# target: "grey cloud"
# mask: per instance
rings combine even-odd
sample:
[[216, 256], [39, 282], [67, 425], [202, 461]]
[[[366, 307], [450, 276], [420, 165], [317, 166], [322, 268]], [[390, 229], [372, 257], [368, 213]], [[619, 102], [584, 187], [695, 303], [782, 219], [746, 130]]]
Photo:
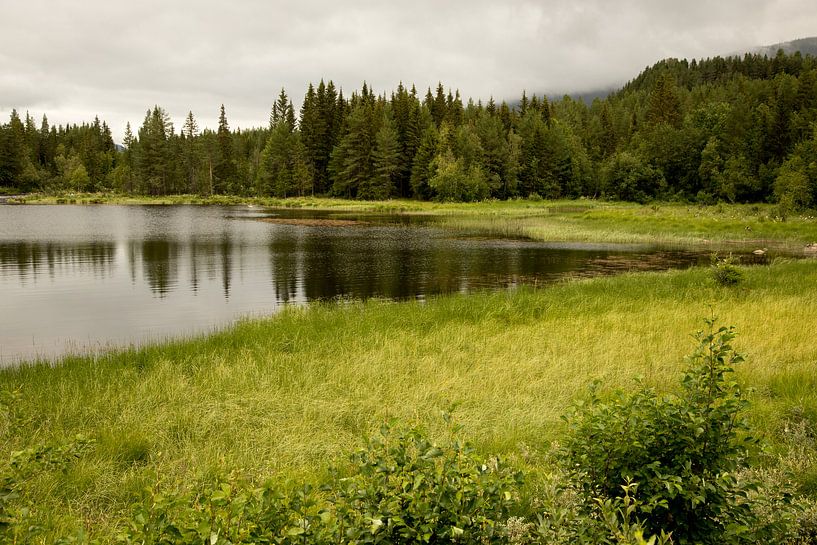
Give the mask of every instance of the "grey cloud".
[[514, 99], [521, 92], [580, 92], [624, 83], [646, 66], [664, 57], [703, 57], [810, 35], [817, 26], [817, 13], [806, 0], [723, 0], [719, 2], [663, 0], [581, 1], [569, 2], [514, 0], [503, 2], [475, 0], [391, 2], [374, 1], [314, 2], [181, 0], [126, 3], [95, 0], [72, 2], [3, 0], [0, 27], [0, 115], [7, 116], [10, 108], [48, 114], [50, 119], [61, 122], [91, 119], [95, 113], [108, 120], [117, 138], [121, 138], [126, 119], [139, 126], [146, 109], [156, 103], [167, 108], [178, 125], [188, 110], [194, 111], [202, 125], [214, 127], [219, 105], [224, 102], [232, 127], [257, 126], [266, 123], [270, 106], [281, 87], [286, 87], [295, 102], [299, 102], [308, 82], [331, 78], [348, 93], [365, 79], [379, 92], [389, 92], [399, 82], [416, 83], [421, 92], [440, 81], [476, 98]]

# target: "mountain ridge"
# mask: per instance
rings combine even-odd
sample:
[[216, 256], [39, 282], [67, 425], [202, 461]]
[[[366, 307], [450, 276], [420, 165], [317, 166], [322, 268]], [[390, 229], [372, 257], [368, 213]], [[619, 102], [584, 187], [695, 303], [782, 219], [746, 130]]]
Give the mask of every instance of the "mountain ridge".
[[782, 49], [785, 54], [792, 54], [799, 52], [803, 55], [810, 55], [817, 56], [817, 36], [813, 36], [764, 46], [759, 46], [749, 50], [748, 52], [763, 55], [770, 57], [775, 56], [778, 50]]

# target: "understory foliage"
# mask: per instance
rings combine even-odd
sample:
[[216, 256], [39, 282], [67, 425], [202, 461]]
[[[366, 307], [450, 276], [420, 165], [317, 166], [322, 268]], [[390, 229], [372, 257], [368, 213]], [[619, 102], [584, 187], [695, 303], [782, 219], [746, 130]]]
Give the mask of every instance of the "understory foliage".
[[[62, 445], [33, 447], [14, 453], [0, 468], [0, 543], [118, 543], [122, 545], [339, 544], [597, 544], [626, 545], [779, 543], [804, 545], [817, 543], [817, 507], [806, 499], [797, 507], [780, 468], [748, 468], [749, 451], [756, 445], [742, 416], [747, 403], [732, 369], [744, 359], [733, 350], [734, 328], [717, 327], [713, 318], [695, 336], [697, 345], [682, 376], [679, 393], [661, 394], [640, 383], [635, 392], [604, 394], [596, 384], [566, 417], [568, 427], [559, 447], [542, 452], [545, 462], [527, 476], [496, 457], [481, 457], [462, 437], [461, 430], [446, 412], [447, 434], [441, 441], [432, 440], [421, 429], [388, 422], [344, 462], [334, 464], [320, 481], [311, 483], [256, 482], [235, 473], [216, 480], [211, 476], [180, 489], [157, 480], [123, 516], [119, 534], [90, 541], [81, 530], [69, 536], [54, 536], [27, 485], [29, 480], [50, 472], [65, 472], [94, 449], [94, 442], [81, 436]], [[14, 425], [13, 399], [0, 399], [0, 424]]]

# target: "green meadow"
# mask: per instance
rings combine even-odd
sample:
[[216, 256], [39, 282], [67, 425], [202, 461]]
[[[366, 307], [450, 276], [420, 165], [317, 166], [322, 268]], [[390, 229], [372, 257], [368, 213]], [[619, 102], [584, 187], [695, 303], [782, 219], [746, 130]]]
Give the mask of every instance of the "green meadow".
[[694, 346], [690, 333], [703, 327], [702, 319], [713, 315], [738, 329], [736, 348], [747, 355], [736, 376], [750, 392], [749, 420], [767, 447], [756, 454], [759, 465], [797, 467], [794, 477], [801, 490], [811, 494], [817, 490], [817, 460], [804, 450], [791, 462], [789, 434], [795, 424], [817, 427], [817, 350], [814, 309], [817, 304], [817, 260], [744, 268], [745, 279], [735, 287], [717, 286], [707, 268], [563, 282], [553, 287], [435, 298], [424, 303], [374, 301], [292, 308], [268, 319], [248, 321], [209, 336], [100, 355], [29, 364], [0, 372], [3, 411], [0, 415], [0, 455], [4, 461], [25, 448], [69, 443], [79, 434], [93, 440], [86, 453], [67, 468], [41, 471], [18, 486], [19, 499], [30, 506], [29, 518], [46, 528], [51, 538], [83, 528], [92, 536], [113, 536], [126, 520], [129, 506], [143, 498], [146, 489], [176, 491], [233, 474], [258, 482], [270, 478], [282, 482], [319, 480], [332, 462], [341, 459], [390, 418], [426, 429], [432, 438], [446, 435], [441, 413], [450, 410], [479, 452], [497, 454], [534, 473], [548, 471], [545, 454], [563, 431], [562, 414], [598, 378], [605, 389], [632, 388], [637, 375], [661, 391], [676, 390], [684, 359]]

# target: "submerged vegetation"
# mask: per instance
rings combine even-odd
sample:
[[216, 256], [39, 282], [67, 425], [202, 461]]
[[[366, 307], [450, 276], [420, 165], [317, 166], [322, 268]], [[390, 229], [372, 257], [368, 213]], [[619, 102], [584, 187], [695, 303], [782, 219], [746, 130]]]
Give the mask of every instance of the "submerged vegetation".
[[[548, 289], [442, 297], [423, 303], [367, 302], [293, 308], [274, 318], [246, 322], [209, 337], [2, 371], [0, 530], [20, 541], [53, 542], [60, 536], [138, 543], [219, 543], [263, 542], [262, 534], [279, 543], [336, 542], [341, 534], [350, 542], [439, 542], [554, 543], [634, 543], [672, 529], [674, 543], [748, 543], [763, 537], [781, 543], [798, 533], [807, 544], [816, 517], [811, 502], [817, 489], [815, 362], [812, 309], [817, 301], [817, 267], [810, 260], [741, 269], [745, 279], [735, 287], [721, 287], [705, 268], [569, 282]], [[729, 331], [705, 332], [692, 362], [681, 363], [690, 346], [682, 333], [700, 328], [700, 317], [714, 312], [741, 333], [734, 342]], [[674, 509], [711, 509], [698, 514], [713, 527], [682, 528]], [[451, 410], [463, 429], [455, 433], [438, 414]], [[643, 377], [634, 394], [614, 394], [638, 374]], [[750, 356], [732, 374], [733, 345]], [[371, 441], [350, 460], [347, 455], [362, 435]], [[753, 443], [739, 424], [743, 416], [761, 443]], [[593, 379], [601, 380], [593, 397], [581, 393]], [[602, 475], [595, 455], [614, 460]], [[649, 463], [668, 444], [674, 456]], [[680, 390], [674, 379], [686, 369]], [[560, 419], [576, 407], [566, 424]]]

